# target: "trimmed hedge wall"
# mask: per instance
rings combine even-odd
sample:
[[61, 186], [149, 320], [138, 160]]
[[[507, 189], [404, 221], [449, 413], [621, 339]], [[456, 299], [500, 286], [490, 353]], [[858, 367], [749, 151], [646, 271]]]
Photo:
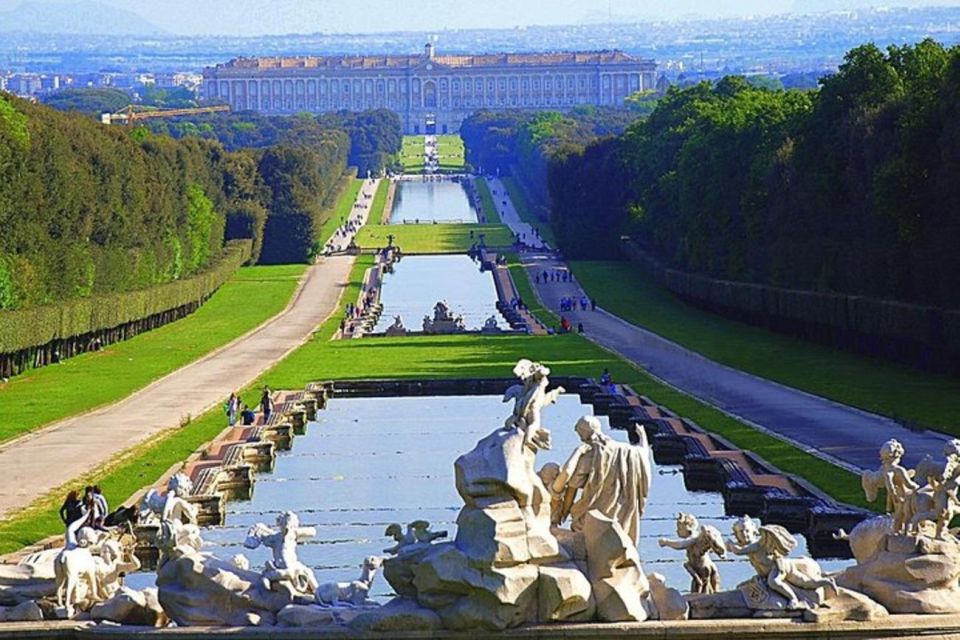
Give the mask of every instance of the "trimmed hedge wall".
[[642, 267], [664, 288], [698, 307], [777, 331], [873, 355], [880, 355], [927, 369], [955, 373], [960, 372], [960, 311], [852, 295], [780, 288], [750, 283], [721, 280], [668, 268], [629, 239], [622, 243], [625, 256]]
[[11, 311], [0, 311], [0, 354], [8, 356], [79, 336], [89, 336], [166, 313], [184, 307], [194, 307], [209, 297], [249, 259], [251, 252], [251, 242], [247, 240], [230, 241], [221, 254], [206, 268], [195, 276], [145, 289], [73, 300], [57, 305], [47, 305]]

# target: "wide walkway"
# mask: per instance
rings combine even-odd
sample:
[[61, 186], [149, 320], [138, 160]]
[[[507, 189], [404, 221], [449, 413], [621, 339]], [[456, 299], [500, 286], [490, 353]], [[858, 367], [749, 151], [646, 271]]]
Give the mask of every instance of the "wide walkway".
[[556, 270], [567, 271], [566, 264], [545, 253], [534, 253], [521, 256], [538, 296], [546, 307], [569, 319], [575, 329], [582, 322], [586, 336], [597, 343], [621, 355], [667, 383], [760, 429], [787, 440], [817, 456], [854, 471], [879, 466], [878, 451], [882, 443], [891, 438], [898, 438], [907, 450], [906, 462], [914, 464], [927, 454], [942, 460], [943, 444], [951, 438], [938, 432], [910, 430], [888, 418], [857, 409], [734, 369], [706, 358], [656, 334], [636, 326], [599, 308], [595, 311], [581, 310], [559, 313], [561, 297], [572, 297], [579, 301], [586, 295], [576, 282], [535, 282], [535, 274]]
[[[94, 411], [67, 419], [8, 443], [0, 447], [0, 465], [5, 477], [0, 489], [0, 517], [26, 506], [36, 499], [91, 471], [125, 450], [165, 430], [176, 427], [188, 416], [196, 417], [223, 403], [230, 392], [245, 387], [271, 366], [307, 340], [317, 326], [335, 310], [342, 290], [346, 287], [355, 258], [351, 256], [334, 256], [322, 259], [308, 269], [294, 298], [285, 310], [253, 331], [222, 348], [166, 376], [119, 402]], [[363, 195], [375, 193], [376, 181], [367, 181], [357, 197], [367, 212], [372, 198]], [[365, 221], [366, 215], [357, 209], [358, 218]]]
[[507, 225], [515, 235], [520, 237], [525, 244], [535, 249], [544, 249], [549, 246], [535, 233], [535, 229], [529, 224], [523, 221], [517, 212], [513, 203], [509, 197], [504, 184], [499, 178], [488, 177], [487, 180], [495, 205], [503, 223]]

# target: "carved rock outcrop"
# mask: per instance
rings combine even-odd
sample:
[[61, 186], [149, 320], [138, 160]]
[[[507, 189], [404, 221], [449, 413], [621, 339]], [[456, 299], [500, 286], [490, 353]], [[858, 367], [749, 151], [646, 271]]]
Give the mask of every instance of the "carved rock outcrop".
[[847, 569], [837, 577], [838, 584], [866, 594], [884, 606], [892, 613], [910, 613], [939, 614], [960, 613], [960, 542], [954, 540], [939, 540], [926, 536], [906, 536], [887, 534], [881, 539], [878, 552], [868, 561]]

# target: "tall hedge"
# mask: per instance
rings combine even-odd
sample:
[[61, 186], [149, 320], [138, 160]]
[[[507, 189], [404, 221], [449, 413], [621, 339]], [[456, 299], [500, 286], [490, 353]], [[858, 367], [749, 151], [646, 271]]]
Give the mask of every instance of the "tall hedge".
[[58, 304], [44, 305], [9, 311], [0, 311], [0, 353], [11, 353], [59, 340], [113, 328], [195, 302], [204, 300], [215, 291], [250, 257], [250, 241], [237, 241], [230, 243], [207, 268], [191, 277], [138, 290], [112, 294], [99, 294]]

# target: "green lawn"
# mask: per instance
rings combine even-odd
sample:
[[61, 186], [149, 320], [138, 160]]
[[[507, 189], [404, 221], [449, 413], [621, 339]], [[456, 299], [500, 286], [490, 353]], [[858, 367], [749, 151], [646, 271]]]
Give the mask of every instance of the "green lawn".
[[412, 173], [419, 173], [423, 171], [424, 167], [424, 151], [425, 140], [424, 136], [404, 136], [400, 156], [405, 172]]
[[[340, 312], [333, 315], [304, 346], [296, 350], [243, 391], [243, 400], [255, 405], [261, 386], [268, 383], [272, 388], [298, 389], [315, 380], [375, 378], [428, 378], [473, 376], [506, 377], [518, 358], [525, 357], [547, 362], [558, 375], [596, 376], [606, 366], [616, 379], [741, 446], [753, 451], [786, 472], [798, 474], [840, 500], [863, 506], [864, 501], [858, 478], [823, 461], [749, 427], [681, 393], [657, 383], [640, 370], [574, 333], [561, 336], [482, 336], [478, 335], [342, 340], [331, 340], [345, 303], [357, 300], [364, 271], [374, 263], [372, 255], [359, 256], [340, 304]], [[114, 503], [156, 480], [168, 469], [221, 431], [224, 425], [222, 411], [216, 408], [186, 426], [167, 433], [104, 468], [72, 484], [99, 483]], [[63, 491], [58, 491], [0, 524], [0, 552], [8, 552], [63, 530], [56, 513]], [[534, 312], [541, 312], [524, 272], [514, 257], [510, 266], [520, 292]], [[557, 425], [553, 428], [569, 428], [573, 425]]]
[[443, 169], [463, 169], [465, 162], [465, 151], [463, 142], [459, 135], [453, 134], [437, 135], [437, 150], [440, 167]]
[[481, 177], [475, 177], [474, 182], [481, 201], [482, 211], [483, 215], [488, 223], [501, 224], [501, 219], [492, 196], [488, 185], [485, 179]]
[[36, 369], [0, 385], [0, 441], [5, 441], [57, 420], [116, 401], [181, 367], [254, 328], [283, 309], [289, 300], [306, 265], [243, 267], [198, 310], [186, 318], [93, 353], [82, 354], [58, 364]]
[[382, 224], [387, 213], [385, 209], [386, 202], [391, 182], [387, 179], [382, 179], [378, 184], [376, 192], [373, 200], [368, 218], [368, 223], [373, 224]]
[[960, 380], [910, 369], [904, 366], [803, 341], [704, 312], [684, 303], [661, 288], [637, 266], [623, 262], [572, 262], [572, 267], [581, 285], [606, 309], [633, 323], [653, 331], [717, 361], [747, 372], [863, 409], [960, 435]]
[[395, 235], [394, 243], [406, 254], [429, 253], [464, 253], [478, 240], [480, 234], [485, 234], [486, 244], [491, 247], [511, 245], [514, 238], [508, 227], [503, 225], [453, 224], [399, 224], [393, 225], [363, 226], [357, 237], [357, 242], [362, 249], [375, 249], [388, 246], [388, 235]]
[[538, 230], [542, 239], [548, 243], [551, 247], [556, 248], [557, 244], [550, 224], [542, 221], [534, 214], [523, 190], [512, 176], [508, 176], [501, 179], [516, 210], [521, 219], [529, 224]]
[[344, 186], [330, 215], [323, 224], [317, 236], [317, 240], [323, 245], [330, 239], [338, 227], [348, 219], [364, 181], [361, 178], [349, 178], [349, 182]]

